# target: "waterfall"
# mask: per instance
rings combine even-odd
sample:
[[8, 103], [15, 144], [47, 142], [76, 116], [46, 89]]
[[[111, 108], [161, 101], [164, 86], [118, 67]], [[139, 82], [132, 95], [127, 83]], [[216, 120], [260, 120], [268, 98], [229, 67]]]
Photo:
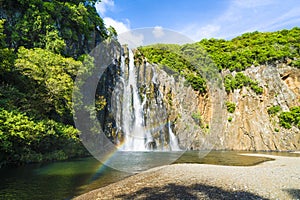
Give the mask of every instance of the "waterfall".
[[181, 149], [179, 148], [178, 141], [171, 128], [170, 122], [168, 122], [168, 126], [169, 138], [169, 146], [172, 152], [173, 151], [180, 151]]
[[[121, 57], [120, 76], [118, 80], [117, 86], [114, 90], [112, 100], [112, 110], [113, 110], [116, 123], [116, 133], [115, 144], [123, 144], [118, 148], [123, 151], [144, 151], [158, 149], [162, 150], [169, 146], [169, 150], [176, 151], [180, 150], [177, 139], [170, 126], [170, 122], [167, 124], [162, 123], [167, 120], [167, 113], [163, 99], [163, 94], [159, 89], [159, 83], [157, 79], [157, 75], [155, 69], [151, 67], [151, 86], [144, 83], [142, 92], [140, 87], [139, 89], [138, 69], [134, 64], [134, 55], [132, 51], [128, 49], [128, 59], [126, 55]], [[152, 88], [153, 96], [148, 97], [150, 88]], [[166, 139], [164, 137], [169, 135], [169, 139], [168, 143], [165, 143]]]
[[134, 57], [133, 52], [129, 50], [129, 65], [127, 74], [128, 80], [124, 76], [126, 76], [125, 70], [126, 66], [125, 59], [126, 58], [122, 57], [121, 62], [121, 69], [123, 72], [123, 76], [122, 78], [124, 86], [123, 92], [122, 109], [123, 113], [122, 120], [123, 121], [122, 126], [122, 130], [125, 136], [125, 142], [122, 150], [133, 151], [147, 151], [146, 144], [152, 141], [151, 135], [146, 131], [144, 122], [143, 105], [145, 104], [146, 98], [141, 102], [137, 85], [136, 70], [134, 64]]

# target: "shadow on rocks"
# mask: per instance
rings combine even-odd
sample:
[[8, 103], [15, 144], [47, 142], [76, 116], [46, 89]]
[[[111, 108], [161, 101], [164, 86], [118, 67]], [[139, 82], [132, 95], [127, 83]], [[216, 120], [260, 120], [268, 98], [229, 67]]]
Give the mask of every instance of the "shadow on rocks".
[[218, 187], [215, 187], [202, 184], [196, 184], [189, 186], [185, 186], [173, 184], [169, 184], [163, 187], [146, 187], [141, 189], [137, 191], [132, 194], [126, 194], [117, 196], [117, 197], [125, 200], [138, 199], [152, 200], [171, 199], [189, 200], [204, 199], [204, 200], [209, 199], [219, 200], [223, 199], [256, 200], [266, 200], [266, 198], [247, 192], [243, 191], [228, 191]]
[[300, 199], [300, 189], [286, 189], [283, 191], [285, 191], [294, 199]]

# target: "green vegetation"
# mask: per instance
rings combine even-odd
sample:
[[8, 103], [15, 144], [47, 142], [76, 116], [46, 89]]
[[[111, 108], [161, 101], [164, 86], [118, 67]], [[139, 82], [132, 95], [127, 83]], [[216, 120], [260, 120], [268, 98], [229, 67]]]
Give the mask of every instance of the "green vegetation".
[[292, 66], [299, 68], [300, 68], [300, 60], [298, 57], [298, 60], [296, 60], [292, 61]]
[[199, 123], [200, 123], [201, 119], [202, 119], [201, 114], [200, 112], [195, 112], [197, 113], [192, 113], [192, 118]]
[[103, 21], [96, 12], [94, 5], [99, 0], [72, 0], [68, 1], [62, 0], [49, 1], [35, 0], [31, 1], [17, 0], [11, 0], [9, 1], [4, 1], [0, 3], [2, 9], [2, 16], [6, 16], [5, 30], [6, 36], [6, 42], [9, 48], [16, 50], [21, 46], [30, 49], [36, 47], [49, 49], [50, 48], [67, 56], [78, 57], [82, 54], [91, 50], [96, 43], [102, 41], [103, 38], [107, 38], [110, 32], [105, 27]]
[[229, 113], [233, 113], [234, 112], [236, 108], [236, 104], [232, 102], [227, 101], [225, 104], [226, 104], [227, 110]]
[[229, 117], [228, 120], [228, 122], [232, 122], [233, 118], [231, 117]]
[[[116, 37], [116, 31], [111, 27], [107, 30], [93, 5], [99, 0], [76, 0], [66, 1], [62, 0], [48, 1], [36, 0], [30, 1], [18, 0], [0, 1], [2, 18], [0, 21], [0, 141], [0, 167], [7, 164], [20, 164], [24, 163], [66, 159], [71, 157], [88, 155], [87, 151], [83, 147], [78, 137], [79, 132], [74, 127], [72, 112], [72, 94], [75, 77], [79, 68], [83, 65], [82, 61], [87, 58], [86, 54], [98, 43], [109, 37]], [[101, 110], [106, 104], [105, 99], [100, 95], [96, 101], [96, 109]], [[91, 68], [93, 62], [90, 60]]]
[[[209, 40], [205, 39], [197, 43], [205, 49], [211, 57], [220, 70], [223, 69], [228, 69], [231, 71], [241, 71], [253, 65], [263, 64], [267, 63], [271, 63], [277, 60], [285, 61], [288, 58], [293, 60], [295, 58], [299, 58], [300, 42], [299, 44], [300, 32], [300, 28], [296, 27], [290, 30], [283, 30], [275, 32], [271, 32], [259, 33], [261, 32], [246, 33], [229, 41], [224, 40], [210, 39]], [[294, 61], [294, 65], [299, 67], [299, 61]]]
[[1, 141], [0, 150], [0, 157], [1, 161], [0, 166], [6, 164], [18, 164], [24, 162], [36, 162], [54, 160], [61, 160], [85, 154], [86, 153], [84, 149], [80, 144], [78, 136], [78, 131], [72, 126], [56, 122], [53, 120], [35, 120], [18, 111], [10, 111], [0, 108], [0, 143]]
[[257, 94], [262, 94], [263, 90], [263, 88], [258, 85], [258, 83], [242, 73], [243, 72], [239, 72], [234, 76], [230, 75], [226, 75], [224, 78], [224, 85], [226, 92], [230, 92], [235, 90], [236, 89], [240, 89], [243, 87], [249, 87]]
[[287, 129], [289, 129], [293, 126], [298, 126], [300, 129], [300, 106], [296, 106], [289, 109], [291, 110], [288, 112], [284, 112], [280, 113], [279, 118], [280, 121], [279, 122], [281, 126]]
[[267, 111], [269, 115], [274, 115], [280, 111], [281, 111], [281, 108], [278, 104], [277, 106], [273, 106], [268, 109]]

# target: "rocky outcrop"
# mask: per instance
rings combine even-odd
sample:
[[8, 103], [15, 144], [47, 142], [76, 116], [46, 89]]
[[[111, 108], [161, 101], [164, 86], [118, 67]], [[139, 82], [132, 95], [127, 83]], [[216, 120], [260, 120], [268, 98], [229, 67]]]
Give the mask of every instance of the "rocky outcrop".
[[[246, 88], [238, 89], [227, 95], [227, 100], [236, 103], [236, 109], [233, 114], [227, 113], [227, 117], [224, 121], [225, 130], [224, 145], [219, 147], [221, 148], [239, 150], [295, 150], [300, 148], [300, 131], [297, 127], [293, 127], [290, 129], [286, 129], [279, 126], [279, 120], [277, 116], [270, 116], [267, 111], [270, 107], [278, 105], [282, 108], [283, 111], [288, 111], [291, 106], [299, 106], [300, 102], [299, 84], [300, 74], [300, 70], [289, 66], [285, 64], [278, 64], [274, 65], [263, 65], [256, 67], [249, 67], [244, 73], [253, 79], [256, 79], [264, 89], [263, 95], [258, 95]], [[227, 121], [228, 117], [232, 118], [231, 122]]]

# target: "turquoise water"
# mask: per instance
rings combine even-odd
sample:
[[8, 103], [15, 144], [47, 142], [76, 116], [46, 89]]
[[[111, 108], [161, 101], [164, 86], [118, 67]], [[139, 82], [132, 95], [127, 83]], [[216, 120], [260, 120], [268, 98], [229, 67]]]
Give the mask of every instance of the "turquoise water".
[[[102, 164], [94, 158], [83, 158], [68, 161], [42, 164], [32, 164], [25, 166], [13, 168], [0, 169], [0, 175], [1, 179], [0, 186], [0, 199], [41, 200], [69, 199], [73, 197], [123, 179], [133, 174], [112, 169]], [[222, 165], [245, 166], [254, 165], [271, 159], [258, 157], [242, 156], [238, 154], [246, 152], [222, 151], [203, 152], [191, 151], [185, 153], [174, 163], [201, 163]], [[138, 163], [137, 158], [141, 156], [148, 158], [155, 157], [159, 157], [163, 158], [169, 156], [175, 156], [166, 152], [156, 152], [148, 153], [142, 152], [138, 153], [128, 152], [131, 156], [122, 155], [126, 160], [118, 163], [129, 167], [136, 166], [135, 171], [138, 172], [151, 167], [159, 166], [162, 163], [151, 163], [151, 166], [146, 166], [150, 163]], [[268, 153], [269, 154], [287, 156], [300, 156], [299, 154], [281, 153]]]
[[34, 164], [11, 169], [0, 169], [1, 184], [0, 187], [0, 199], [11, 199], [34, 200], [69, 199], [72, 197], [122, 179], [131, 174], [117, 171], [104, 166], [93, 158], [84, 158], [70, 161], [45, 164]]

